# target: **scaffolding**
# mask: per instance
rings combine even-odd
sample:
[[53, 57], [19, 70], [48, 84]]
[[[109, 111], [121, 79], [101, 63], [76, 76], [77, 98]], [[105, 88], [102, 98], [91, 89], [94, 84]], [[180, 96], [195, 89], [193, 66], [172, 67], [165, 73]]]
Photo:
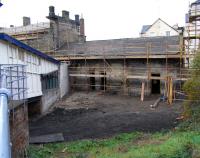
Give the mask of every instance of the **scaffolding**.
[[[11, 142], [10, 138], [12, 133], [10, 133], [10, 126], [9, 128], [10, 123], [9, 119], [10, 111], [12, 110], [13, 117], [12, 120], [14, 123], [14, 107], [21, 105], [25, 105], [26, 94], [27, 90], [26, 81], [26, 75], [25, 66], [23, 65], [0, 65], [0, 121], [0, 157], [3, 158], [11, 158]], [[12, 129], [13, 132], [16, 129]]]
[[[0, 28], [0, 32], [8, 34], [13, 37], [40, 51], [52, 56], [56, 55], [55, 54], [55, 51], [60, 48], [63, 44], [63, 42], [65, 43], [69, 43], [72, 38], [72, 34], [75, 35], [79, 36], [80, 28], [69, 23], [65, 23], [58, 20], [57, 22], [42, 22], [25, 26], [19, 26], [15, 27], [11, 25], [10, 28]], [[78, 42], [78, 37], [77, 40]]]
[[[169, 96], [175, 100], [183, 100], [176, 98], [176, 95], [184, 95], [182, 88], [182, 84], [190, 78], [193, 70], [191, 66], [194, 58], [196, 54], [199, 50], [200, 44], [200, 2], [196, 0], [190, 7], [189, 13], [186, 17], [186, 24], [185, 31], [179, 37], [180, 40], [178, 45], [173, 45], [166, 42], [163, 44], [166, 50], [159, 54], [155, 54], [153, 50], [156, 47], [150, 42], [146, 43], [146, 45], [133, 45], [129, 47], [137, 49], [140, 48], [147, 51], [141, 52], [130, 52], [127, 54], [104, 54], [106, 53], [98, 54], [86, 53], [80, 54], [74, 53], [78, 50], [68, 50], [70, 49], [56, 51], [55, 59], [62, 61], [67, 61], [71, 63], [70, 70], [70, 77], [75, 78], [87, 78], [86, 83], [76, 83], [72, 84], [72, 88], [81, 87], [89, 87], [92, 85], [88, 83], [88, 78], [104, 78], [104, 82], [107, 79], [112, 79], [120, 77], [123, 83], [119, 85], [115, 85], [103, 84], [104, 91], [113, 88], [124, 89], [124, 94], [126, 94], [129, 89], [128, 80], [140, 80], [143, 82], [146, 82], [147, 86], [145, 84], [145, 94], [148, 90], [148, 85], [151, 80], [159, 80], [165, 82], [165, 96], [169, 97]], [[136, 60], [142, 59], [146, 61], [146, 68], [135, 67], [127, 66], [127, 61], [131, 59]], [[160, 59], [165, 60], [165, 67], [156, 67], [151, 64], [153, 59]], [[123, 65], [120, 67], [113, 67], [107, 64], [112, 60], [119, 60], [123, 61]], [[87, 62], [93, 61], [103, 61], [103, 66], [90, 66]], [[169, 61], [173, 59], [179, 60], [179, 64], [174, 67], [170, 67]], [[156, 72], [154, 71], [160, 69], [163, 75], [161, 76], [152, 76], [152, 72]], [[172, 83], [177, 81], [180, 83], [178, 90]], [[84, 65], [79, 66], [75, 65], [81, 61], [85, 61]], [[180, 50], [172, 51], [169, 49], [173, 47], [178, 47]], [[101, 87], [101, 84], [96, 84], [91, 87]], [[117, 71], [124, 72], [120, 74], [114, 73]], [[98, 72], [105, 72], [103, 73], [94, 73], [94, 69]], [[172, 76], [172, 72], [176, 72], [176, 76]], [[144, 83], [141, 86], [141, 92], [144, 86]], [[122, 49], [128, 49], [128, 47], [123, 47]], [[93, 70], [93, 73], [90, 73], [91, 69]]]
[[198, 0], [190, 5], [189, 12], [190, 13], [186, 14], [186, 29], [184, 37], [184, 46], [186, 51], [185, 51], [188, 56], [189, 56], [188, 60], [185, 59], [185, 67], [186, 67], [190, 68], [192, 65], [192, 61], [194, 58], [196, 54], [199, 50], [200, 42], [200, 3]]
[[[72, 88], [89, 87], [95, 87], [105, 92], [114, 89], [120, 91], [123, 89], [123, 94], [127, 94], [131, 88], [129, 82], [136, 80], [142, 81], [141, 86], [141, 92], [143, 88], [146, 95], [149, 91], [149, 85], [151, 80], [157, 80], [161, 81], [165, 83], [165, 92], [164, 92], [166, 96], [172, 95], [175, 100], [175, 93], [180, 93], [180, 90], [178, 91], [175, 86], [173, 88], [173, 82], [180, 82], [180, 88], [182, 83], [182, 82], [187, 80], [190, 76], [189, 69], [183, 66], [183, 61], [189, 57], [185, 52], [183, 46], [183, 39], [184, 38], [180, 37], [180, 41], [178, 45], [169, 44], [165, 40], [162, 45], [164, 52], [156, 53], [152, 49], [160, 49], [151, 42], [147, 42], [146, 45], [141, 46], [128, 46], [134, 49], [139, 49], [146, 50], [146, 52], [130, 52], [125, 55], [120, 54], [116, 55], [112, 54], [106, 55], [105, 53], [97, 55], [89, 55], [86, 53], [82, 55], [75, 54], [68, 54], [63, 55], [63, 51], [64, 52], [68, 50], [57, 51], [56, 59], [63, 61], [70, 61], [71, 66], [69, 67], [70, 77], [75, 78], [81, 78], [86, 79], [84, 83], [72, 83]], [[146, 67], [142, 67], [130, 66], [127, 64], [129, 59], [134, 60], [144, 60]], [[160, 67], [151, 65], [154, 59], [166, 60], [164, 66]], [[103, 79], [103, 84], [96, 84], [92, 85], [87, 81], [91, 78], [96, 78]], [[109, 64], [111, 60], [120, 60], [124, 63], [117, 67], [113, 67]], [[118, 84], [110, 84], [104, 81], [115, 80], [117, 77], [121, 82]], [[96, 61], [100, 61], [104, 64], [98, 66], [90, 65], [90, 61]], [[169, 61], [172, 59], [178, 61], [175, 66], [169, 65]], [[159, 71], [162, 72], [162, 76], [152, 76], [152, 74]], [[172, 46], [174, 48], [180, 48], [175, 51], [171, 50]], [[77, 63], [80, 63], [81, 60], [84, 64], [76, 66]], [[125, 46], [120, 50], [125, 50], [128, 48]], [[177, 73], [176, 77], [173, 73]], [[103, 52], [107, 51], [104, 48]], [[172, 87], [173, 89], [173, 95], [172, 92]], [[102, 89], [99, 87], [103, 87]], [[115, 73], [120, 72], [122, 73]]]
[[[76, 83], [72, 84], [72, 88], [79, 87], [104, 87], [100, 89], [105, 92], [113, 88], [123, 89], [123, 94], [127, 94], [130, 89], [129, 81], [139, 80], [142, 81], [141, 87], [144, 87], [144, 94], [146, 94], [149, 90], [151, 80], [158, 80], [165, 83], [165, 90], [164, 95], [168, 96], [170, 92], [169, 88], [171, 88], [171, 82], [180, 82], [178, 91], [174, 85], [173, 90], [174, 95], [182, 93], [182, 83], [190, 78], [191, 66], [192, 59], [193, 59], [200, 44], [200, 24], [199, 19], [200, 13], [200, 9], [196, 3], [191, 5], [188, 17], [188, 22], [184, 34], [179, 36], [179, 43], [177, 44], [168, 43], [167, 40], [160, 44], [163, 50], [159, 52], [155, 53], [155, 49], [162, 49], [150, 42], [146, 42], [145, 44], [137, 43], [138, 44], [131, 43], [127, 46], [121, 46], [122, 54], [112, 53], [105, 53], [107, 48], [102, 48], [103, 50], [100, 54], [85, 53], [88, 50], [82, 50], [83, 52], [77, 53], [77, 50], [69, 50], [69, 40], [66, 45], [67, 45], [66, 49], [59, 49], [63, 44], [59, 44], [60, 47], [56, 47], [51, 40], [55, 35], [51, 29], [50, 23], [40, 23], [23, 27], [18, 27], [10, 28], [8, 34], [10, 34], [14, 37], [22, 41], [30, 42], [36, 40], [34, 48], [46, 53], [56, 58], [57, 60], [71, 63], [69, 76], [72, 78], [86, 78], [86, 83]], [[129, 60], [142, 60], [146, 62], [146, 67], [139, 67], [130, 66], [127, 64]], [[97, 84], [93, 85], [89, 84], [90, 78], [100, 78], [104, 84]], [[162, 67], [156, 67], [151, 63], [156, 59], [161, 60], [165, 60]], [[109, 62], [112, 60], [119, 60], [123, 63], [121, 67], [113, 67]], [[119, 78], [121, 84], [109, 85], [107, 81], [114, 78]], [[99, 66], [92, 66], [88, 63], [91, 61], [101, 61], [103, 64]], [[179, 60], [178, 64], [173, 67], [168, 63], [172, 60]], [[123, 50], [127, 50], [130, 49], [134, 49], [136, 50], [141, 49], [144, 51], [134, 52], [130, 51], [127, 53], [123, 53]], [[162, 70], [162, 76], [153, 76], [152, 74], [158, 70]], [[76, 32], [78, 28], [74, 28], [70, 24], [68, 32], [72, 31]], [[65, 29], [61, 27], [58, 34], [62, 34]], [[77, 66], [77, 62], [84, 62], [83, 66]], [[120, 71], [121, 73], [117, 75], [116, 71]], [[47, 34], [50, 38], [46, 39]], [[172, 72], [177, 73], [174, 76]], [[6, 30], [2, 30], [4, 33]], [[43, 43], [40, 41], [46, 41]]]

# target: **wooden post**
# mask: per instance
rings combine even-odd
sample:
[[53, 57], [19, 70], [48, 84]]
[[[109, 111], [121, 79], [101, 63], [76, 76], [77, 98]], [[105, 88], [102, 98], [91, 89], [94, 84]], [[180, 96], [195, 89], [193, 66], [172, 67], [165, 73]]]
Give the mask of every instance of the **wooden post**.
[[167, 84], [168, 78], [166, 76], [165, 81], [165, 87], [164, 96], [167, 97]]
[[144, 100], [144, 94], [145, 84], [146, 83], [142, 82], [141, 95], [141, 99], [142, 103]]
[[168, 95], [167, 93], [168, 100], [168, 104], [170, 104], [171, 105], [173, 101], [173, 81], [172, 77], [168, 77]]

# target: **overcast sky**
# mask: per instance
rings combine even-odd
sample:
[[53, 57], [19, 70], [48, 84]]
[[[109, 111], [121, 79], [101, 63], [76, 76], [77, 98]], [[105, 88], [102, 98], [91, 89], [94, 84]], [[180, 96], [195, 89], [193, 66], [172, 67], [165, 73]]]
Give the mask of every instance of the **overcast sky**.
[[[123, 38], [138, 37], [141, 30], [142, 25], [152, 24], [156, 20], [160, 18], [167, 22], [167, 23], [171, 25], [178, 24], [181, 26], [183, 26], [185, 22], [185, 13], [188, 12], [189, 0], [0, 0], [5, 5], [0, 8], [0, 26], [7, 27], [11, 25], [11, 24], [17, 26], [22, 25], [22, 17], [27, 16], [31, 17], [31, 22], [34, 23], [40, 22], [44, 22], [49, 21], [45, 18], [48, 14], [48, 8], [50, 5], [54, 5], [56, 14], [62, 15], [62, 10], [69, 10], [71, 19], [74, 19], [74, 14], [82, 14], [85, 20], [85, 25], [87, 40], [97, 40], [106, 39]], [[189, 1], [194, 3], [194, 0]]]

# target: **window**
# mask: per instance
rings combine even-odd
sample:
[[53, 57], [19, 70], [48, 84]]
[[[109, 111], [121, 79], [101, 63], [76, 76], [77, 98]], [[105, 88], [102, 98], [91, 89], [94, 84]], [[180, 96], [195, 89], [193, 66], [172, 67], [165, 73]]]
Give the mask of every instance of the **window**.
[[42, 88], [43, 91], [46, 90], [58, 88], [58, 71], [56, 71], [54, 72], [48, 74], [42, 75], [41, 74]]
[[170, 36], [170, 31], [166, 31], [166, 36]]

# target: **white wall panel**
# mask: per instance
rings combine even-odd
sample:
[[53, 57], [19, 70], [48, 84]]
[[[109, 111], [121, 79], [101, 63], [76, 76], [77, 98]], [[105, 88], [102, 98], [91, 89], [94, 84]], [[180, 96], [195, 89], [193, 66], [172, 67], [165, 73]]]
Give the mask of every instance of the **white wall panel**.
[[150, 28], [146, 33], [141, 36], [144, 37], [148, 37], [163, 36], [167, 36], [166, 33], [166, 32], [170, 32], [170, 36], [175, 36], [179, 35], [179, 33], [162, 21], [160, 20], [158, 20], [154, 25], [150, 27]]
[[40, 76], [42, 74], [46, 74], [55, 71], [59, 69], [59, 65], [55, 64], [44, 59], [38, 56], [27, 51], [22, 49], [3, 41], [0, 41], [0, 64], [22, 64], [27, 65], [27, 78], [28, 98], [39, 96], [43, 95], [42, 94], [42, 90]]

